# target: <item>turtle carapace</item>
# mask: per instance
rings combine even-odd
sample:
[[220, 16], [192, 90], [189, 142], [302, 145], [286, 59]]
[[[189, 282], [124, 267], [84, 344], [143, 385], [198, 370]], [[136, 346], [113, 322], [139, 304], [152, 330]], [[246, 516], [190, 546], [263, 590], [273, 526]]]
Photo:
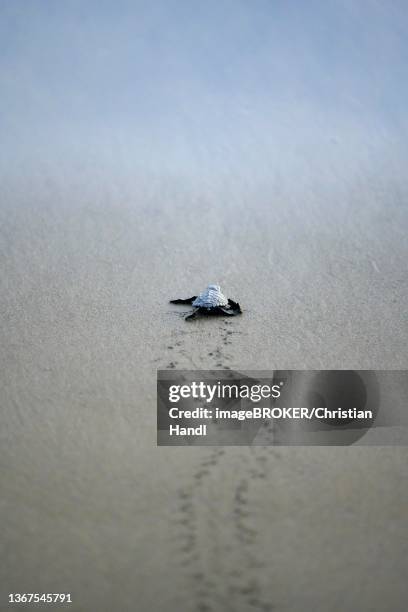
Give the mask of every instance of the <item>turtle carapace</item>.
[[200, 315], [221, 315], [234, 316], [242, 313], [240, 306], [237, 302], [226, 298], [221, 291], [220, 286], [212, 284], [207, 287], [208, 288], [197, 296], [192, 296], [191, 298], [170, 300], [172, 304], [191, 304], [194, 309], [190, 315], [186, 316], [185, 320], [191, 320]]

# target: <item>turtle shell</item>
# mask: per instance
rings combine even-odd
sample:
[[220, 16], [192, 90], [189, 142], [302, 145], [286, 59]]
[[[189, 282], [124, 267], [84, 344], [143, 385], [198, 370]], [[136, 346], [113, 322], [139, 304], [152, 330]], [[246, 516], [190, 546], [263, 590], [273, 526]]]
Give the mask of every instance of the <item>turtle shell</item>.
[[216, 285], [209, 285], [205, 291], [203, 292], [193, 301], [192, 305], [195, 307], [212, 308], [220, 306], [224, 307], [228, 305], [228, 301], [226, 297], [221, 292], [220, 286]]

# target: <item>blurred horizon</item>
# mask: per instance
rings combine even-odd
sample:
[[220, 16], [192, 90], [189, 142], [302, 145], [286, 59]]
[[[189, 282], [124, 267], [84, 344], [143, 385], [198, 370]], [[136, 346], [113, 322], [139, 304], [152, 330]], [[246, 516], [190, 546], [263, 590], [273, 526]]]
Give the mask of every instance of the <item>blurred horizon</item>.
[[239, 188], [293, 178], [298, 185], [336, 180], [340, 182], [366, 172], [404, 181], [407, 156], [408, 14], [403, 2], [391, 3], [365, 0], [357, 4], [347, 0], [307, 2], [227, 1], [191, 4], [185, 1], [157, 2], [74, 2], [68, 3], [3, 1], [0, 10], [1, 72], [0, 123], [3, 146], [0, 155], [0, 177], [13, 183], [30, 178], [61, 180], [123, 182], [152, 176], [180, 178], [187, 181], [226, 182]]

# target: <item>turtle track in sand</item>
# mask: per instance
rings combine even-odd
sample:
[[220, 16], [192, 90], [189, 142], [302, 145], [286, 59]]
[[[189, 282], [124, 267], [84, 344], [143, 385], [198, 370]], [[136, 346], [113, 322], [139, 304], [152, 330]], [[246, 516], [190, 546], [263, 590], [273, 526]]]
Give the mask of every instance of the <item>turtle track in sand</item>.
[[[242, 449], [231, 463], [228, 449], [217, 448], [209, 449], [192, 474], [189, 482], [184, 484], [178, 491], [178, 502], [174, 518], [174, 527], [178, 535], [175, 539], [178, 545], [175, 555], [186, 578], [186, 587], [193, 602], [192, 609], [202, 612], [217, 612], [221, 610], [232, 612], [251, 610], [262, 612], [271, 612], [276, 609], [267, 598], [259, 577], [268, 575], [267, 565], [257, 551], [262, 535], [257, 529], [256, 510], [252, 503], [252, 487], [262, 485], [267, 477], [269, 460], [278, 456], [270, 447]], [[228, 486], [222, 485], [225, 480], [222, 473], [228, 469]], [[236, 470], [237, 463], [241, 469]], [[237, 454], [235, 449], [232, 454]]]
[[[228, 351], [228, 347], [233, 345], [233, 339], [234, 335], [242, 335], [242, 331], [233, 329], [233, 322], [228, 320], [223, 321], [219, 320], [218, 325], [219, 334], [214, 341], [215, 347], [212, 347], [207, 340], [205, 349], [198, 348], [197, 352], [193, 354], [191, 350], [186, 348], [185, 338], [193, 335], [198, 338], [197, 346], [200, 347], [199, 341], [202, 336], [202, 330], [199, 326], [197, 329], [174, 329], [162, 348], [162, 354], [166, 356], [166, 359], [159, 357], [153, 360], [153, 364], [158, 368], [169, 369], [232, 369], [230, 364], [233, 360], [233, 355]], [[183, 319], [185, 313], [177, 313], [178, 317]], [[166, 361], [166, 365], [161, 365]]]
[[[257, 497], [255, 487], [263, 486], [267, 478], [269, 463], [278, 456], [277, 451], [269, 447], [222, 448], [218, 447], [197, 448], [193, 451], [190, 446], [190, 458], [194, 467], [190, 475], [178, 489], [174, 514], [171, 520], [174, 528], [174, 562], [178, 563], [185, 578], [187, 596], [193, 612], [246, 612], [250, 610], [261, 612], [271, 612], [276, 609], [268, 600], [260, 575], [267, 576], [268, 566], [259, 554], [258, 543], [262, 541], [262, 535], [257, 527], [256, 508], [253, 502]], [[235, 329], [232, 321], [227, 320], [219, 323], [219, 332], [213, 349], [206, 344], [205, 352], [200, 351], [192, 357], [185, 345], [186, 335], [198, 334], [198, 340], [203, 332], [199, 329], [175, 329], [165, 344], [164, 353], [168, 359], [166, 367], [172, 369], [208, 369], [217, 368], [230, 369], [233, 358], [228, 349], [233, 345], [235, 335], [243, 334]], [[199, 452], [200, 459], [194, 459]]]

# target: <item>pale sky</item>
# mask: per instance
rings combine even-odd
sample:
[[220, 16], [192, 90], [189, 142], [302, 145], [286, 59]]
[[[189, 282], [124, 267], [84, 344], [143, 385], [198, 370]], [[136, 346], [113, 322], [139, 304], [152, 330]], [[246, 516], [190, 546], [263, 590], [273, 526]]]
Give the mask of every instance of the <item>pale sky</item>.
[[260, 180], [274, 172], [299, 174], [311, 172], [310, 166], [340, 165], [346, 173], [357, 164], [407, 165], [408, 13], [406, 1], [344, 0], [279, 1], [269, 0], [221, 0], [194, 2], [181, 0], [145, 1], [50, 1], [2, 0], [0, 4], [0, 131], [2, 135], [0, 166], [2, 175], [36, 172], [41, 165], [52, 173], [57, 166], [69, 172], [78, 167], [102, 166], [115, 173], [151, 172], [214, 176], [221, 171]]

